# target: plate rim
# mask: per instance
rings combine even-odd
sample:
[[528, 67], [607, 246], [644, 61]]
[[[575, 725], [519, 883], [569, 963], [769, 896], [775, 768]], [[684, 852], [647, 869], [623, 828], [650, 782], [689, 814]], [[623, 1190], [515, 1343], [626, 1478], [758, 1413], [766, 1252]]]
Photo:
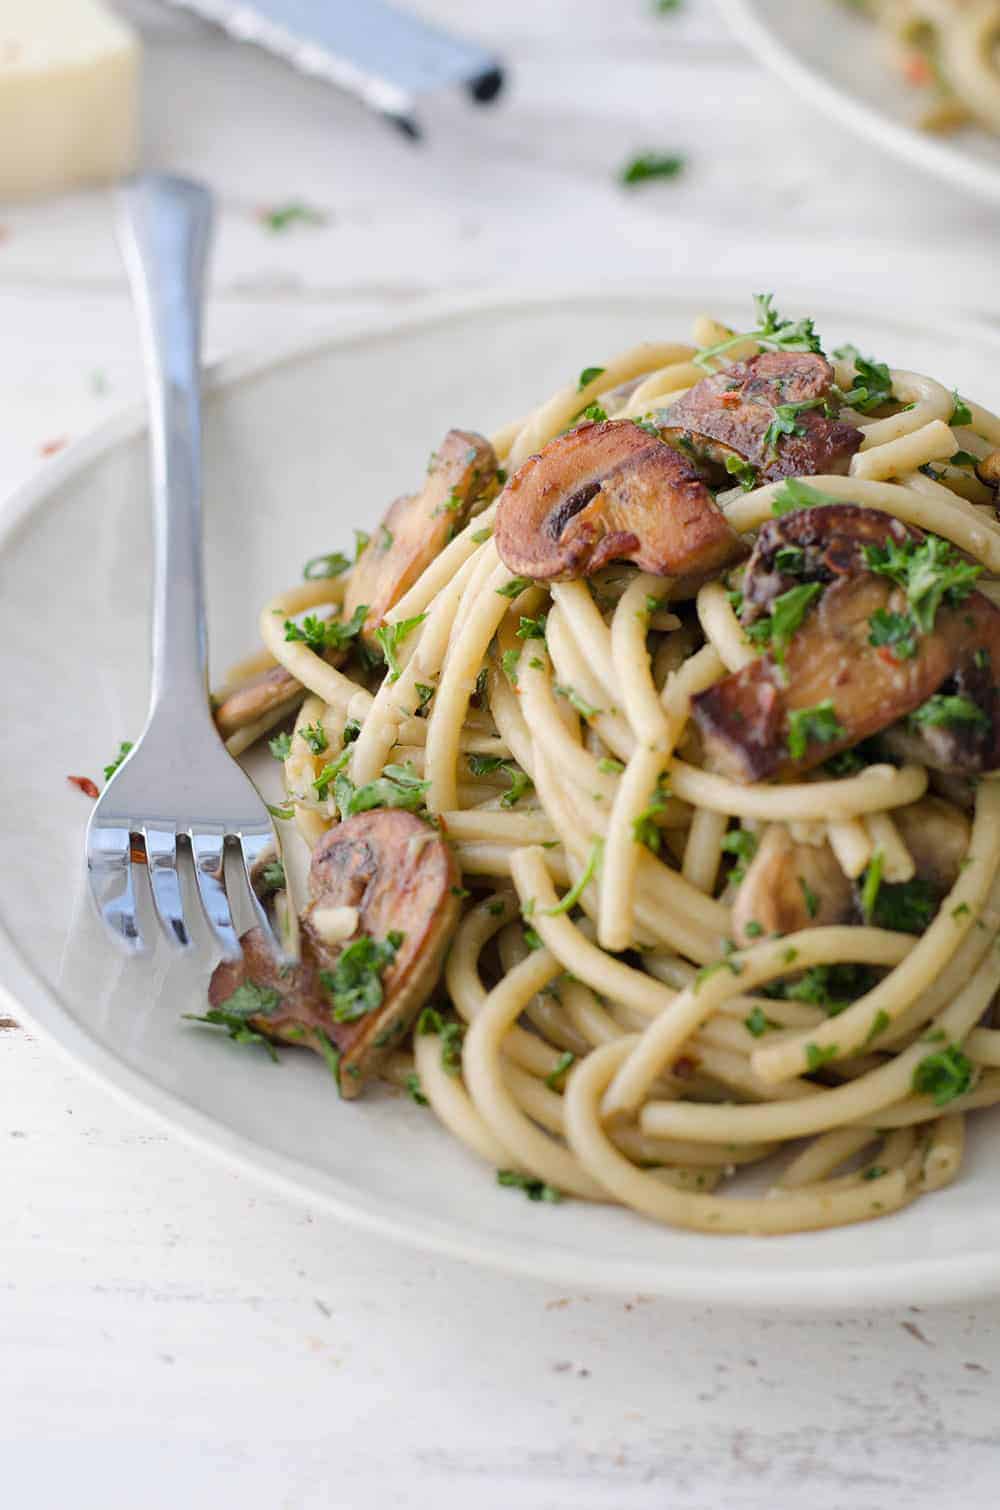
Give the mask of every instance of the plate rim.
[[1000, 202], [1000, 166], [994, 168], [952, 146], [896, 119], [850, 94], [804, 61], [795, 49], [785, 43], [762, 16], [760, 0], [717, 0], [719, 8], [734, 34], [769, 69], [830, 116], [841, 121], [876, 147], [881, 147], [920, 170], [931, 173], [994, 203]]
[[[0, 921], [0, 1006], [120, 1102], [151, 1119], [190, 1146], [298, 1204], [311, 1205], [407, 1247], [554, 1284], [618, 1293], [629, 1291], [653, 1293], [669, 1301], [747, 1309], [825, 1312], [884, 1308], [905, 1301], [939, 1304], [982, 1298], [1000, 1293], [1000, 1263], [989, 1253], [885, 1263], [873, 1270], [862, 1264], [755, 1269], [751, 1277], [734, 1268], [712, 1271], [709, 1285], [703, 1264], [616, 1263], [613, 1274], [608, 1260], [553, 1247], [506, 1245], [430, 1217], [422, 1222], [410, 1211], [400, 1217], [380, 1198], [365, 1204], [363, 1192], [232, 1129], [116, 1057], [63, 1004], [59, 992], [36, 975], [4, 921]], [[205, 392], [226, 391], [259, 375], [359, 342], [425, 328], [467, 315], [508, 312], [554, 302], [585, 307], [613, 298], [640, 305], [659, 299], [664, 305], [718, 302], [734, 297], [730, 288], [691, 281], [627, 283], [597, 289], [556, 286], [524, 292], [491, 289], [423, 302], [419, 308], [359, 319], [347, 326], [225, 357], [205, 367]], [[9, 495], [0, 514], [0, 560], [25, 521], [59, 489], [115, 447], [134, 438], [146, 428], [146, 403], [137, 400], [65, 449]], [[930, 323], [875, 304], [851, 301], [853, 310], [923, 334], [946, 325], [950, 334], [1000, 353], [1000, 330], [946, 312]], [[817, 291], [816, 304], [832, 312], [837, 305]]]

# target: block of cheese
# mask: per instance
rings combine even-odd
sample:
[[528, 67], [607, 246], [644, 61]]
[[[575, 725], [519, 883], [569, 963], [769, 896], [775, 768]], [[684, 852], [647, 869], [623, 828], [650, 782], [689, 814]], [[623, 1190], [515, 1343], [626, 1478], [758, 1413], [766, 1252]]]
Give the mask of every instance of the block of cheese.
[[139, 44], [133, 32], [98, 0], [0, 0], [0, 201], [37, 195], [83, 184], [106, 181], [132, 169], [138, 153]]

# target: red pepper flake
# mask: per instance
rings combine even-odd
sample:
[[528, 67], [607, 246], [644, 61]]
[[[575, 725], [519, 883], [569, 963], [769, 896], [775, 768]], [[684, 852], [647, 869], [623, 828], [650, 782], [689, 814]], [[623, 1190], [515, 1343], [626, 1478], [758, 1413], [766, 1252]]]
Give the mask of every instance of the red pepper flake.
[[877, 655], [888, 665], [895, 668], [901, 666], [901, 661], [890, 646], [882, 645], [877, 648]]
[[719, 397], [720, 405], [728, 409], [737, 408], [742, 404], [741, 394], [735, 392], [724, 392]]
[[99, 795], [99, 790], [94, 781], [87, 777], [75, 775], [68, 775], [67, 780], [81, 790], [84, 794], [92, 799], [96, 800]]
[[925, 87], [933, 81], [933, 72], [929, 62], [925, 55], [919, 52], [913, 52], [904, 57], [902, 70], [907, 82], [918, 87]]
[[39, 448], [39, 454], [44, 458], [50, 457], [65, 448], [69, 443], [69, 437], [63, 436], [48, 441], [41, 444]]

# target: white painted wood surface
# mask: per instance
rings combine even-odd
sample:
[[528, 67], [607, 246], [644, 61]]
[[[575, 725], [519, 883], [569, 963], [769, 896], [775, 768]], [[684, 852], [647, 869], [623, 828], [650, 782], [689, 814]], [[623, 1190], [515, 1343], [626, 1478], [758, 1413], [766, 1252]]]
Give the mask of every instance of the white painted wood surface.
[[[195, 1155], [96, 1088], [8, 1020], [0, 1020], [0, 1493], [9, 1510], [153, 1510], [195, 1507], [488, 1510], [879, 1510], [995, 1507], [1000, 1479], [1000, 1306], [916, 1313], [840, 1318], [689, 1312], [639, 1296], [618, 1299], [569, 1293], [413, 1255], [275, 1198]], [[355, 106], [150, 0], [129, 0], [147, 41], [147, 161], [207, 177], [224, 204], [208, 330], [211, 354], [286, 340], [455, 289], [661, 278], [732, 288], [821, 289], [901, 308], [944, 307], [995, 319], [996, 213], [943, 190], [835, 130], [773, 84], [721, 34], [707, 0], [690, 0], [680, 16], [654, 19], [645, 0], [424, 0], [423, 11], [495, 41], [513, 65], [509, 96], [492, 112], [445, 100], [427, 112], [428, 145], [416, 152]], [[138, 392], [136, 344], [103, 194], [0, 210], [0, 490], [31, 474], [54, 444], [79, 435]], [[622, 161], [644, 146], [686, 153], [683, 178], [628, 193], [613, 178]], [[324, 209], [328, 225], [268, 234], [255, 212], [293, 198]]]

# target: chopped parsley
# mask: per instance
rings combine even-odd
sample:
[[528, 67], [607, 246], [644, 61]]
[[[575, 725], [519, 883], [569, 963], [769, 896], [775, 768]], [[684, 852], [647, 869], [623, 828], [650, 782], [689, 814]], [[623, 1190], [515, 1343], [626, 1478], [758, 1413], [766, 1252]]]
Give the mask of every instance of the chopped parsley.
[[331, 998], [334, 1022], [353, 1022], [381, 1007], [384, 997], [382, 977], [385, 971], [394, 961], [405, 936], [397, 931], [390, 931], [383, 941], [363, 935], [350, 943], [340, 952], [333, 970], [320, 970], [319, 979]]
[[285, 642], [302, 642], [319, 655], [330, 649], [341, 649], [351, 640], [356, 638], [364, 623], [368, 610], [367, 605], [359, 605], [348, 621], [331, 620], [326, 622], [315, 615], [307, 615], [299, 626], [291, 618], [284, 621]]
[[366, 531], [356, 528], [353, 531], [355, 538], [355, 564], [359, 561], [361, 556], [364, 552], [370, 542], [370, 536]]
[[521, 1189], [530, 1201], [554, 1204], [559, 1203], [563, 1198], [562, 1192], [538, 1178], [507, 1169], [499, 1169], [497, 1173], [497, 1182], [500, 1186]]
[[521, 616], [516, 634], [519, 639], [531, 639], [536, 638], [545, 641], [547, 615], [543, 614], [536, 618]]
[[500, 756], [470, 754], [467, 758], [471, 772], [478, 776], [499, 772], [506, 776], [510, 784], [508, 791], [501, 797], [501, 807], [512, 808], [533, 786], [532, 779], [512, 761]]
[[874, 917], [882, 881], [884, 857], [881, 849], [876, 849], [865, 872], [861, 888], [860, 901], [863, 918], [866, 923], [871, 923]]
[[915, 1067], [911, 1086], [917, 1094], [931, 1095], [936, 1106], [945, 1105], [968, 1091], [972, 1083], [973, 1065], [967, 1056], [955, 1045], [950, 1045], [945, 1049], [927, 1056]]
[[285, 821], [290, 820], [294, 815], [294, 809], [291, 803], [287, 803], [281, 805], [265, 804], [272, 817]]
[[936, 895], [931, 885], [921, 877], [914, 877], [908, 882], [881, 886], [871, 917], [876, 926], [895, 931], [918, 935], [922, 933], [933, 917], [937, 907]]
[[423, 809], [425, 794], [431, 784], [417, 775], [411, 763], [386, 765], [382, 776], [358, 788], [343, 774], [336, 774], [334, 794], [341, 817], [345, 819], [358, 813], [380, 808], [396, 808], [417, 812]]
[[601, 423], [608, 419], [607, 413], [603, 406], [596, 401], [587, 406], [574, 417], [573, 425], [585, 422]]
[[776, 405], [774, 409], [774, 416], [763, 435], [763, 444], [766, 454], [773, 459], [778, 455], [780, 442], [784, 436], [800, 436], [807, 433], [806, 428], [800, 421], [799, 415], [807, 411], [826, 406], [827, 402], [823, 397]]
[[769, 293], [753, 295], [756, 328], [744, 334], [737, 333], [710, 347], [703, 348], [696, 353], [694, 360], [700, 366], [707, 369], [712, 360], [734, 346], [748, 339], [772, 350], [820, 352], [822, 348], [812, 320], [807, 318], [794, 321], [781, 317], [773, 306], [774, 295]]
[[919, 542], [909, 536], [900, 543], [890, 539], [883, 545], [867, 545], [862, 548], [868, 570], [885, 577], [904, 590], [914, 617], [921, 631], [928, 634], [933, 630], [936, 612], [943, 601], [953, 606], [964, 600], [972, 590], [983, 569], [981, 565], [964, 562], [950, 543], [935, 535], [928, 535]]
[[305, 580], [312, 580], [334, 578], [342, 574], [350, 568], [352, 564], [349, 558], [342, 553], [338, 551], [310, 558], [303, 567], [303, 576]]
[[573, 708], [587, 721], [594, 717], [602, 710], [589, 704], [571, 685], [553, 684], [553, 691], [558, 695], [568, 700]]
[[642, 844], [655, 854], [661, 853], [662, 835], [655, 818], [665, 810], [668, 793], [661, 777], [647, 807], [641, 811], [633, 821], [632, 828], [633, 841]]
[[619, 774], [623, 772], [625, 768], [622, 762], [612, 757], [603, 757], [597, 762], [598, 770], [605, 774]]
[[648, 152], [637, 155], [624, 165], [619, 174], [620, 182], [629, 187], [645, 181], [662, 178], [671, 179], [677, 177], [684, 169], [686, 161], [683, 155]]
[[435, 689], [432, 685], [415, 683], [415, 688], [418, 698], [418, 712], [422, 711], [433, 697]]
[[514, 577], [511, 581], [496, 590], [498, 594], [511, 599], [515, 598], [532, 585], [531, 579], [524, 577]]
[[806, 1044], [805, 1051], [807, 1068], [809, 1072], [815, 1071], [836, 1057], [838, 1052], [838, 1046], [834, 1044], [824, 1047], [812, 1042]]
[[327, 750], [329, 742], [326, 732], [321, 722], [317, 719], [316, 723], [303, 726], [298, 732], [312, 753], [318, 755]]
[[745, 629], [745, 634], [752, 643], [769, 646], [779, 664], [783, 661], [785, 650], [793, 635], [801, 625], [812, 603], [823, 592], [823, 583], [811, 582], [798, 585], [777, 596], [771, 603], [770, 617], [759, 619]]
[[814, 707], [790, 711], [788, 718], [788, 751], [795, 761], [805, 756], [810, 743], [829, 743], [844, 736], [847, 732], [837, 719], [835, 707], [831, 699], [826, 699]]
[[775, 491], [771, 507], [772, 515], [780, 517], [790, 512], [800, 509], [839, 504], [841, 500], [831, 495], [824, 493], [799, 479], [789, 478]]
[[268, 741], [268, 747], [271, 754], [275, 759], [283, 761], [289, 757], [291, 750], [292, 737], [287, 731], [279, 734]]
[[398, 681], [401, 671], [398, 656], [399, 648], [409, 636], [426, 618], [426, 613], [421, 613], [413, 617], [394, 623], [384, 624], [375, 631], [375, 637], [381, 646], [389, 669], [389, 678], [391, 682]]
[[897, 660], [911, 659], [916, 655], [918, 629], [911, 616], [878, 608], [869, 618], [869, 644], [875, 647], [887, 646]]
[[970, 697], [963, 695], [934, 694], [934, 695], [909, 715], [909, 721], [913, 726], [950, 727], [970, 724], [980, 728], [990, 728], [990, 718]]
[[511, 648], [502, 653], [501, 662], [503, 672], [512, 686], [517, 687], [517, 670], [521, 654], [520, 650]]
[[[871, 989], [876, 978], [869, 966], [847, 965], [816, 965], [804, 971], [792, 982], [773, 982], [762, 988], [765, 995], [779, 999], [798, 1001], [822, 1007], [829, 1017], [837, 1016], [858, 997]], [[797, 957], [797, 950], [786, 950], [785, 962], [792, 965]]]
[[109, 781], [121, 766], [127, 756], [134, 747], [134, 743], [130, 741], [120, 741], [118, 753], [110, 763], [103, 768], [105, 782]]
[[581, 872], [575, 883], [564, 895], [558, 903], [545, 910], [546, 916], [554, 916], [570, 912], [578, 902], [598, 870], [603, 849], [603, 840], [598, 838], [593, 841], [585, 868]]
[[744, 491], [752, 491], [758, 484], [758, 476], [756, 468], [749, 462], [736, 454], [730, 453], [725, 456], [725, 471], [735, 478]]
[[893, 401], [892, 377], [888, 366], [865, 358], [855, 351], [855, 382], [852, 388], [844, 394], [844, 402], [859, 412], [866, 413]]
[[[338, 1093], [341, 1093], [341, 1067], [342, 1053], [334, 1044], [323, 1029], [315, 1027], [312, 1031], [313, 1040], [338, 1088]], [[356, 1066], [351, 1066], [351, 1073], [357, 1074]]]
[[968, 451], [958, 450], [948, 460], [949, 464], [958, 468], [972, 468], [978, 466], [979, 458]]
[[471, 533], [470, 538], [475, 544], [480, 545], [484, 543], [491, 538], [492, 530], [490, 527], [484, 527]]
[[545, 1077], [545, 1083], [551, 1090], [561, 1090], [567, 1073], [574, 1063], [576, 1058], [574, 1053], [566, 1050], [559, 1058], [553, 1071]]
[[429, 1104], [427, 1096], [423, 1092], [418, 1074], [414, 1071], [408, 1074], [405, 1081], [405, 1088], [408, 1094], [415, 1103], [420, 1106], [425, 1106]]
[[972, 414], [970, 408], [960, 397], [956, 389], [952, 391], [953, 403], [953, 409], [949, 421], [949, 425], [957, 427], [965, 427], [972, 424]]
[[805, 552], [803, 548], [792, 545], [784, 545], [777, 550], [774, 557], [774, 565], [779, 572], [786, 575], [799, 575], [804, 572], [806, 565]]
[[819, 897], [811, 888], [805, 878], [798, 876], [798, 881], [803, 897], [809, 918], [813, 919], [817, 916], [820, 905]]
[[416, 1034], [423, 1036], [435, 1034], [441, 1039], [442, 1066], [447, 1074], [456, 1076], [460, 1073], [462, 1060], [462, 1048], [465, 1030], [463, 1024], [455, 1020], [446, 1018], [435, 1007], [424, 1007], [417, 1021]]
[[591, 366], [583, 369], [579, 375], [577, 392], [581, 392], [594, 381], [603, 374], [607, 370], [602, 366]]
[[258, 1043], [264, 1046], [273, 1060], [277, 1062], [278, 1057], [273, 1045], [267, 1037], [249, 1027], [250, 1018], [271, 1016], [281, 1003], [281, 997], [277, 991], [259, 986], [251, 981], [245, 981], [224, 1001], [204, 1014], [183, 1014], [185, 1019], [211, 1026], [224, 1027], [233, 1041], [241, 1044]]
[[767, 1017], [762, 1007], [757, 1004], [744, 1020], [744, 1025], [754, 1038], [760, 1037], [769, 1030], [776, 1028], [777, 1024]]
[[284, 889], [286, 885], [286, 877], [283, 863], [278, 859], [265, 865], [261, 870], [260, 877], [265, 894], [269, 894]]
[[890, 1024], [890, 1016], [883, 1010], [878, 1010], [872, 1020], [872, 1022], [865, 1040], [865, 1045], [872, 1043]]
[[740, 827], [726, 833], [721, 842], [721, 848], [723, 852], [736, 856], [737, 862], [730, 870], [728, 880], [735, 885], [739, 885], [745, 877], [747, 867], [755, 856], [758, 845], [758, 836], [752, 831]]

